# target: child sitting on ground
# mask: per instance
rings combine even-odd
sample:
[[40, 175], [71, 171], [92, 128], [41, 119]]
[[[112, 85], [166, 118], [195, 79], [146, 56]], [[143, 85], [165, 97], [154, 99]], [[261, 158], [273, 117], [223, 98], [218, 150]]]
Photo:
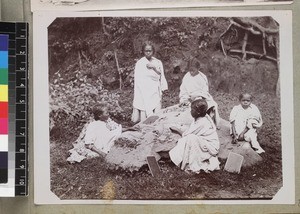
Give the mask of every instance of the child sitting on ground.
[[203, 99], [199, 99], [191, 102], [191, 114], [194, 119], [189, 128], [184, 132], [179, 129], [175, 127], [170, 127], [171, 130], [178, 133], [182, 135], [182, 138], [178, 140], [177, 144], [169, 153], [171, 159], [174, 164], [178, 166], [181, 162], [181, 170], [189, 170], [198, 173], [202, 170], [207, 172], [219, 169], [219, 162], [217, 156], [220, 146], [215, 124], [210, 116], [206, 114], [208, 106], [206, 101]]
[[261, 147], [257, 139], [257, 134], [256, 129], [262, 126], [263, 121], [259, 110], [252, 102], [252, 97], [249, 93], [244, 93], [239, 96], [240, 105], [234, 106], [230, 114], [231, 132], [234, 144], [238, 141], [245, 141], [250, 142], [252, 147], [255, 149], [258, 154], [265, 152]]
[[117, 137], [121, 135], [122, 131], [137, 131], [138, 129], [134, 127], [124, 128], [119, 124], [113, 121], [109, 116], [109, 109], [106, 103], [101, 103], [92, 109], [92, 110], [95, 121], [88, 124], [84, 140], [86, 148], [87, 148], [97, 153], [102, 156], [106, 156], [109, 152], [114, 143], [114, 141]]

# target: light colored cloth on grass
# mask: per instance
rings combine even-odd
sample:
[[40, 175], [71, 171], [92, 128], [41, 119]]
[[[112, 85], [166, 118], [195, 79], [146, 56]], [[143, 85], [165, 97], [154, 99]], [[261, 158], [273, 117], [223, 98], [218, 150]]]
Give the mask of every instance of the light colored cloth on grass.
[[122, 126], [116, 123], [113, 120], [109, 119], [106, 122], [102, 121], [94, 121], [90, 123], [87, 127], [85, 138], [85, 144], [88, 145], [93, 145], [98, 149], [106, 154], [108, 153], [114, 142], [115, 138], [122, 134]]
[[66, 160], [71, 163], [80, 162], [87, 158], [92, 158], [97, 157], [100, 155], [86, 147], [86, 145], [94, 145], [98, 149], [106, 154], [108, 153], [113, 145], [116, 138], [121, 135], [122, 130], [122, 126], [110, 119], [109, 118], [106, 122], [102, 121], [92, 121], [86, 124], [83, 128], [79, 136], [76, 141], [73, 145], [74, 147], [69, 151], [70, 155]]

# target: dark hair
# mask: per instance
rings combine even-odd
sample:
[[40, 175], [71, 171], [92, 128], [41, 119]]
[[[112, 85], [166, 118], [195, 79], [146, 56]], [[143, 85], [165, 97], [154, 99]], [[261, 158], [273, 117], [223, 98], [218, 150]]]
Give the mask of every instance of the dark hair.
[[208, 107], [207, 103], [205, 99], [196, 99], [198, 100], [194, 100], [191, 104], [191, 108], [195, 110], [194, 112], [196, 117], [198, 118], [199, 117], [204, 117], [206, 115], [208, 108]]
[[244, 96], [249, 96], [250, 97], [250, 101], [252, 101], [252, 97], [253, 98], [251, 94], [247, 93], [243, 93], [239, 95], [239, 101], [241, 101], [242, 100]]
[[153, 54], [155, 54], [155, 48], [153, 43], [149, 41], [146, 41], [142, 46], [142, 50], [143, 54], [146, 47], [147, 46], [151, 46], [152, 48]]
[[192, 68], [200, 69], [201, 64], [199, 60], [195, 58], [192, 58], [192, 59], [188, 61], [187, 69], [190, 70]]
[[102, 115], [103, 115], [105, 107], [106, 108], [108, 108], [108, 105], [104, 103], [99, 103], [99, 104], [93, 107], [92, 112], [95, 120], [99, 120]]

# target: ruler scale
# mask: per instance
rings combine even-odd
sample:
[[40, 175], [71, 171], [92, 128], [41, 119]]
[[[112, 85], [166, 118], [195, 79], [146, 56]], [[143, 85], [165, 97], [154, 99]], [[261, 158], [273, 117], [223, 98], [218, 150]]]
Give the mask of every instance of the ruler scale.
[[16, 170], [15, 185], [16, 183], [15, 192], [16, 195], [27, 195], [28, 174], [27, 167], [28, 169], [27, 150], [28, 149], [27, 142], [28, 138], [27, 137], [28, 132], [27, 130], [28, 126], [27, 121], [27, 107], [28, 102], [27, 98], [28, 94], [27, 89], [28, 63], [27, 54], [27, 43], [28, 45], [27, 35], [28, 31], [26, 23], [16, 23], [16, 81], [18, 79], [18, 84], [16, 84], [16, 122], [16, 136], [15, 140], [16, 144], [16, 147], [22, 147], [16, 150], [16, 163], [15, 167]]
[[9, 124], [8, 119], [8, 42], [9, 38], [8, 35], [2, 34], [0, 34], [0, 183], [7, 183], [8, 179], [8, 128]]
[[[8, 111], [9, 123], [8, 127], [9, 131], [8, 138], [8, 148], [9, 152], [8, 163], [8, 180], [13, 180], [9, 187], [13, 189], [14, 196], [18, 196], [27, 195], [28, 191], [28, 160], [27, 156], [28, 150], [28, 136], [27, 138], [28, 130], [27, 118], [28, 102], [28, 94], [27, 90], [28, 82], [28, 31], [28, 23], [16, 23], [0, 22], [0, 34], [6, 34], [9, 36], [8, 51]], [[0, 186], [0, 194], [1, 192], [1, 184]]]

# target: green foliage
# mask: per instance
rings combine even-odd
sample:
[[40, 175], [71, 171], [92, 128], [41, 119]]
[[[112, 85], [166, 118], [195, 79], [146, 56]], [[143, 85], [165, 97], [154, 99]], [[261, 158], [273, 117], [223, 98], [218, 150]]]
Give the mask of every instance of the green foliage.
[[[102, 101], [110, 103], [112, 110], [112, 117], [123, 124], [129, 123], [132, 110], [132, 104], [133, 72], [136, 61], [142, 56], [141, 51], [143, 42], [149, 40], [154, 43], [156, 51], [155, 56], [162, 60], [171, 93], [163, 96], [163, 107], [169, 106], [178, 102], [178, 87], [185, 72], [188, 60], [194, 57], [198, 58], [207, 68], [204, 72], [208, 77], [211, 89], [215, 91], [231, 92], [237, 90], [253, 89], [265, 90], [267, 85], [271, 87], [277, 75], [272, 65], [268, 66], [268, 72], [259, 78], [252, 71], [255, 64], [238, 62], [228, 58], [224, 58], [223, 54], [216, 49], [219, 37], [227, 28], [229, 24], [229, 18], [215, 17], [106, 17], [88, 18], [67, 18], [57, 19], [48, 27], [49, 45], [49, 73], [50, 117], [51, 123], [61, 127], [83, 121], [87, 121], [90, 116], [91, 107]], [[271, 79], [272, 83], [260, 84], [259, 79], [265, 82]], [[179, 72], [175, 75], [174, 68], [179, 67]], [[122, 90], [117, 91], [122, 81]], [[117, 67], [117, 60], [120, 68]], [[118, 59], [116, 60], [115, 53]]]
[[75, 79], [66, 82], [60, 73], [60, 72], [55, 73], [55, 77], [53, 81], [49, 86], [49, 93], [50, 115], [51, 121], [50, 128], [53, 128], [54, 126], [63, 127], [69, 124], [73, 124], [82, 121], [86, 122], [92, 117], [91, 110], [94, 106], [101, 102], [107, 103], [110, 108], [115, 110], [111, 112], [113, 117], [120, 117], [122, 114], [122, 110], [118, 103], [119, 95], [104, 89], [103, 84], [100, 78], [96, 80], [91, 81], [82, 71], [78, 70], [74, 72], [76, 77]]

